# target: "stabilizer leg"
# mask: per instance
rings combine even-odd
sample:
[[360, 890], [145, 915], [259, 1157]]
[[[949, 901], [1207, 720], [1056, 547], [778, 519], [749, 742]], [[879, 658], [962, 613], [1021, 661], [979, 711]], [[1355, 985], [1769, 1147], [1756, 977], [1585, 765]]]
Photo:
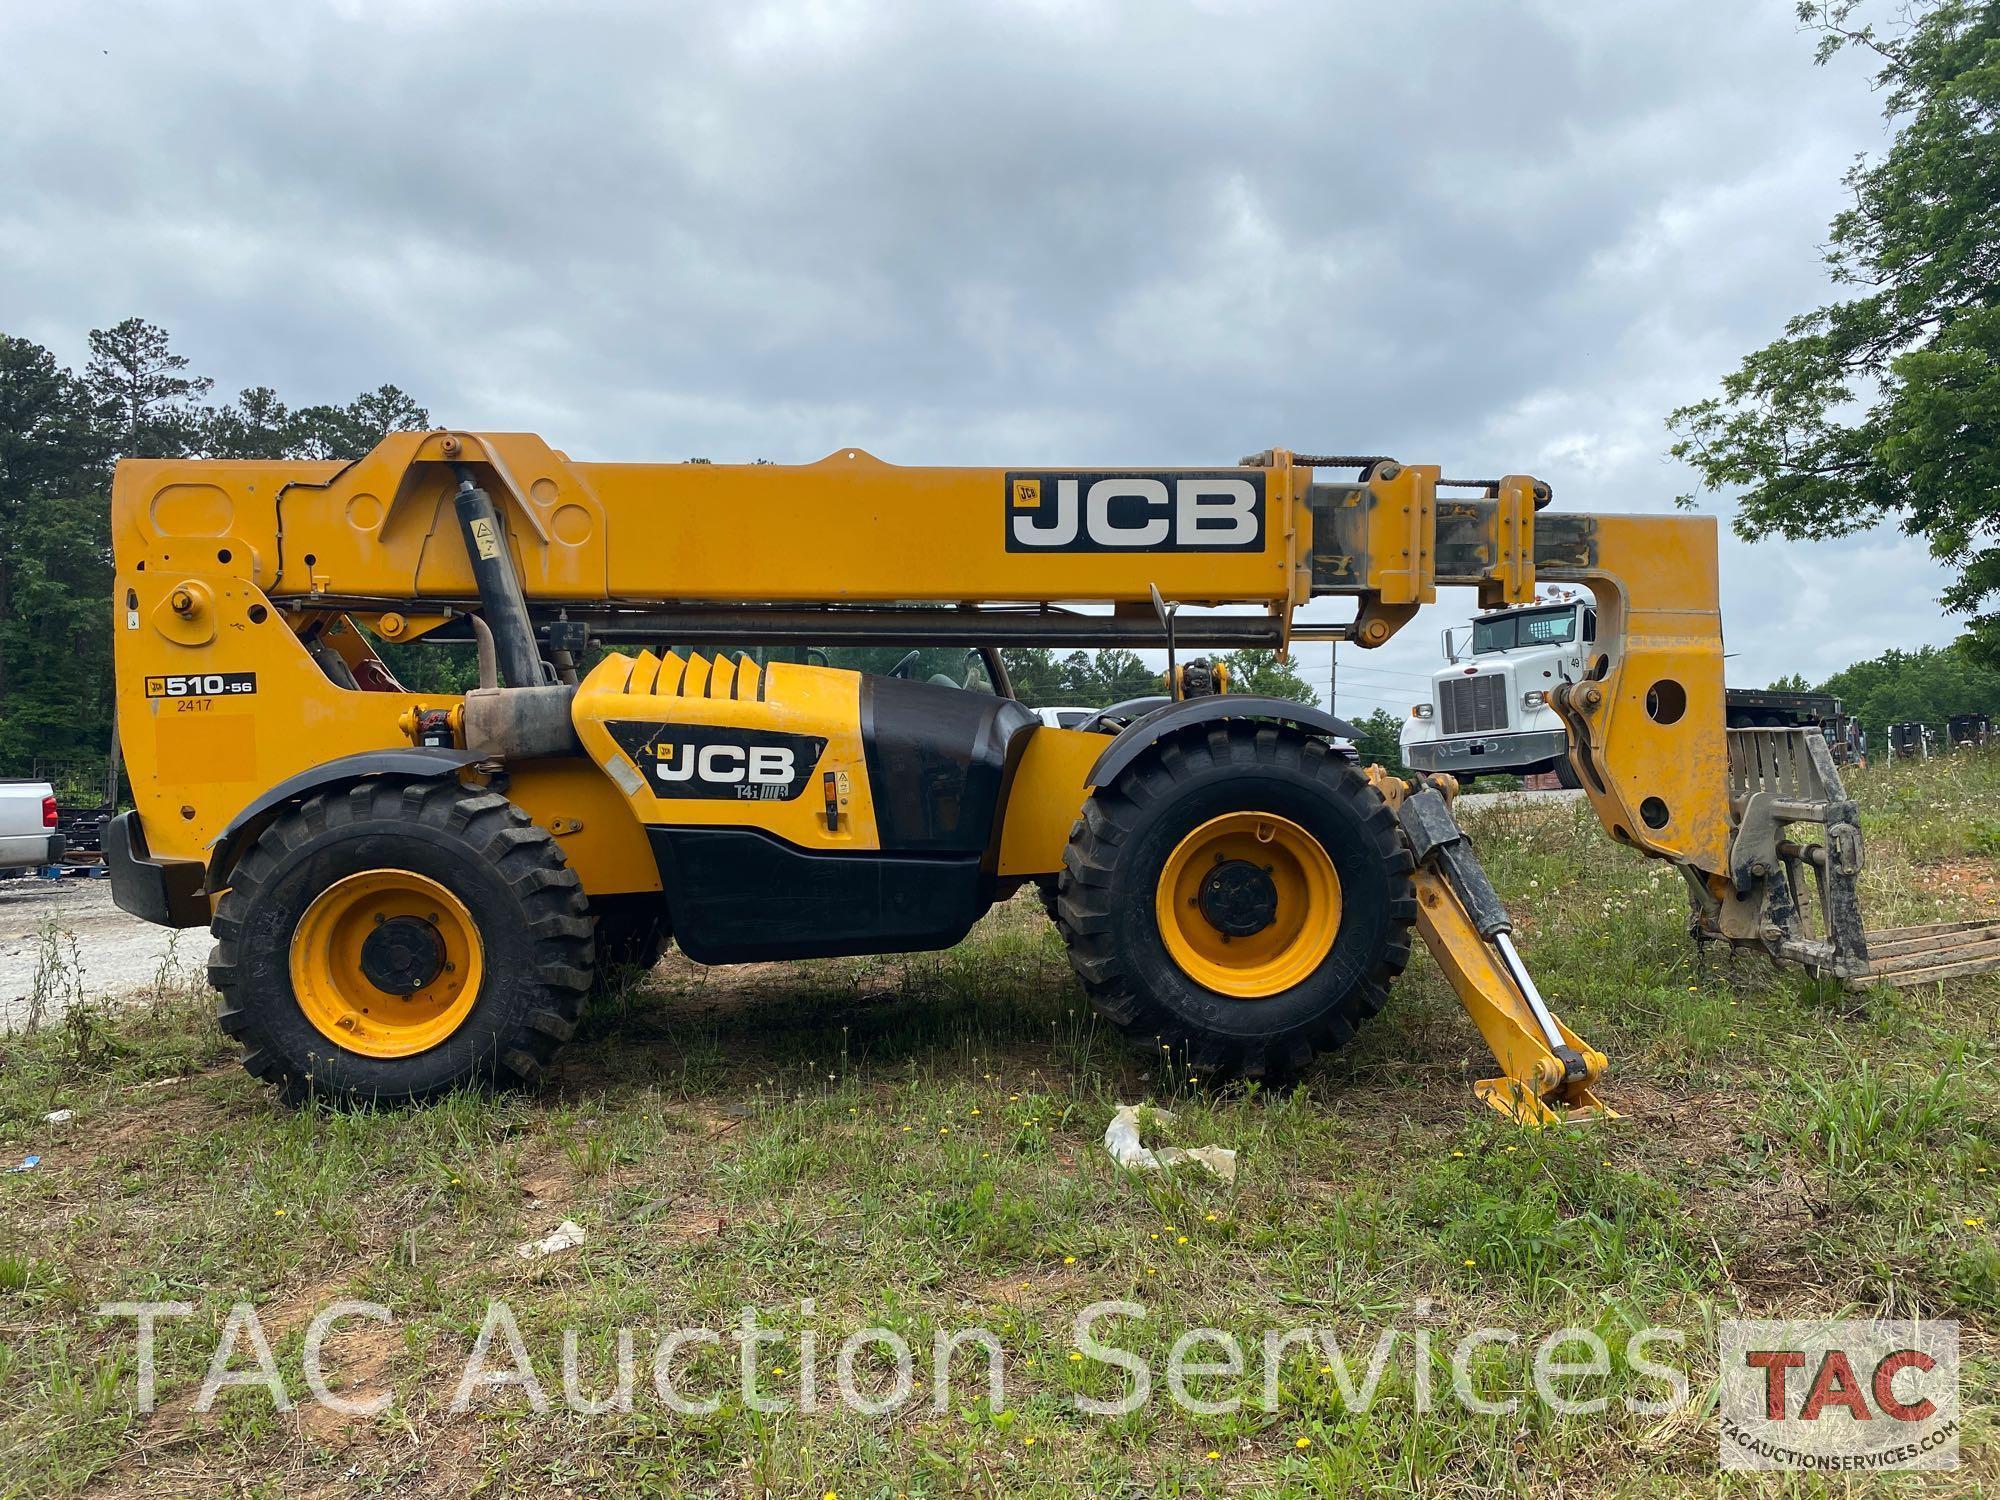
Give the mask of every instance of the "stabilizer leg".
[[[1566, 1119], [1615, 1118], [1615, 1113], [1596, 1096], [1592, 1087], [1606, 1069], [1607, 1060], [1547, 1011], [1545, 1004], [1536, 1009], [1503, 958], [1499, 946], [1482, 937], [1448, 880], [1433, 866], [1417, 870], [1418, 930], [1500, 1065], [1500, 1075], [1475, 1082], [1475, 1093], [1499, 1112], [1522, 1123], [1544, 1124]], [[1552, 1047], [1543, 1028], [1544, 1016], [1560, 1041]]]
[[1605, 1056], [1571, 1032], [1549, 1009], [1511, 941], [1511, 922], [1440, 791], [1430, 785], [1416, 791], [1371, 767], [1370, 778], [1393, 804], [1419, 863], [1415, 876], [1419, 932], [1500, 1065], [1500, 1075], [1475, 1082], [1475, 1093], [1502, 1114], [1527, 1125], [1617, 1117], [1592, 1091], [1608, 1065]]

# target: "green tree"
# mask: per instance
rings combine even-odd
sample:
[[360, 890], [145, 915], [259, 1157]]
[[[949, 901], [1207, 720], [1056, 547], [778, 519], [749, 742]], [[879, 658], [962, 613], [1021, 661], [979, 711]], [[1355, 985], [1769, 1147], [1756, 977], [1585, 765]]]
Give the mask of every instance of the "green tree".
[[1223, 659], [1229, 670], [1229, 691], [1275, 697], [1305, 704], [1317, 704], [1319, 695], [1300, 675], [1292, 661], [1279, 659], [1276, 652], [1262, 649], [1244, 649], [1226, 655]]
[[345, 406], [318, 405], [304, 408], [291, 415], [287, 424], [288, 456], [312, 459], [352, 460], [364, 456], [389, 432], [425, 429], [431, 425], [428, 412], [394, 385], [384, 385], [371, 392], [363, 393]]
[[1812, 688], [1803, 675], [1796, 672], [1780, 677], [1771, 683], [1768, 690], [1776, 692], [1811, 692]]
[[1400, 756], [1401, 718], [1386, 709], [1378, 708], [1354, 723], [1358, 733], [1355, 744], [1362, 765], [1376, 764], [1399, 776], [1408, 774]]
[[1100, 707], [1165, 691], [1162, 672], [1150, 667], [1134, 652], [1121, 648], [1108, 648], [1092, 652], [1073, 652], [1065, 659], [1064, 686], [1070, 695], [1067, 701], [1078, 705]]
[[167, 331], [133, 316], [108, 329], [92, 331], [87, 337], [90, 354], [83, 377], [120, 457], [178, 457], [197, 449], [206, 419], [199, 400], [213, 387], [212, 379], [188, 374], [188, 358], [173, 352]]
[[275, 460], [294, 456], [293, 417], [272, 388], [260, 386], [244, 389], [234, 404], [209, 411], [204, 418], [202, 443], [207, 455], [217, 458]]
[[0, 334], [0, 770], [26, 771], [38, 759], [101, 754], [108, 741], [108, 675], [87, 668], [107, 658], [109, 581], [107, 476], [110, 448], [93, 393], [47, 350], [29, 341]]
[[1858, 161], [1844, 179], [1853, 202], [1831, 224], [1826, 260], [1845, 297], [1790, 320], [1782, 337], [1746, 357], [1716, 395], [1671, 414], [1674, 454], [1693, 465], [1708, 491], [1741, 490], [1735, 528], [1746, 537], [1818, 538], [1846, 534], [1892, 517], [1958, 572], [1943, 596], [1947, 607], [1972, 614], [1976, 649], [2000, 661], [2000, 613], [1984, 609], [2000, 592], [2000, 130], [2000, 5], [1982, 0], [1911, 0], [1893, 37], [1853, 22], [1859, 0], [1799, 4], [1800, 19], [1821, 34], [1818, 62], [1853, 47], [1874, 53], [1895, 138], [1878, 161]]
[[1004, 648], [1001, 654], [1017, 697], [1030, 707], [1057, 706], [1067, 701], [1063, 696], [1063, 665], [1051, 649], [1039, 647]]
[[244, 389], [234, 403], [202, 413], [198, 442], [205, 455], [217, 458], [351, 460], [364, 456], [389, 432], [427, 429], [432, 423], [428, 412], [394, 385], [385, 385], [344, 405], [314, 405], [293, 412], [270, 387], [260, 386]]

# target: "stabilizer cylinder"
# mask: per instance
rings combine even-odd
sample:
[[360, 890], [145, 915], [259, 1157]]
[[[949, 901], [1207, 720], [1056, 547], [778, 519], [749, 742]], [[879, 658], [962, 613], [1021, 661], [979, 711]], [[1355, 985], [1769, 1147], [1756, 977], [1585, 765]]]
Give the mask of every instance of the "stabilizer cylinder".
[[1372, 767], [1368, 776], [1393, 806], [1417, 861], [1418, 930], [1501, 1066], [1500, 1075], [1475, 1082], [1475, 1093], [1503, 1115], [1529, 1125], [1616, 1116], [1592, 1091], [1608, 1065], [1605, 1057], [1574, 1034], [1552, 1013], [1511, 941], [1511, 921], [1441, 791], [1430, 784], [1417, 789]]

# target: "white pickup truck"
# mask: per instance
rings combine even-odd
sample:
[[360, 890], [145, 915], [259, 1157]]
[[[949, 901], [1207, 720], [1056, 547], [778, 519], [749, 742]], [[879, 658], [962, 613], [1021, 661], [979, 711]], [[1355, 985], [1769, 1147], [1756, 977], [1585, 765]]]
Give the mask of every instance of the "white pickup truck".
[[57, 804], [49, 782], [0, 779], [0, 874], [23, 868], [32, 868], [60, 863], [65, 849], [65, 838], [58, 830]]

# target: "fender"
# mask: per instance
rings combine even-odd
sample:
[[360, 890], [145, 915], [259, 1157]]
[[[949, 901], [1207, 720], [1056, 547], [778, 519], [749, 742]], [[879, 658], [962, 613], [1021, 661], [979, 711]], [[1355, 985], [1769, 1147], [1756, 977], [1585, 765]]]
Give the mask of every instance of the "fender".
[[413, 747], [353, 754], [312, 767], [277, 784], [238, 812], [212, 842], [205, 889], [211, 895], [224, 889], [241, 843], [258, 832], [278, 809], [305, 796], [354, 783], [369, 776], [390, 775], [416, 780], [441, 779], [482, 758], [480, 752], [459, 748]]
[[1351, 724], [1315, 706], [1261, 695], [1215, 694], [1186, 699], [1154, 710], [1122, 730], [1099, 756], [1088, 775], [1088, 784], [1097, 788], [1108, 785], [1141, 754], [1163, 738], [1189, 728], [1214, 722], [1236, 719], [1266, 720], [1286, 724], [1317, 736], [1355, 740], [1359, 733]]

